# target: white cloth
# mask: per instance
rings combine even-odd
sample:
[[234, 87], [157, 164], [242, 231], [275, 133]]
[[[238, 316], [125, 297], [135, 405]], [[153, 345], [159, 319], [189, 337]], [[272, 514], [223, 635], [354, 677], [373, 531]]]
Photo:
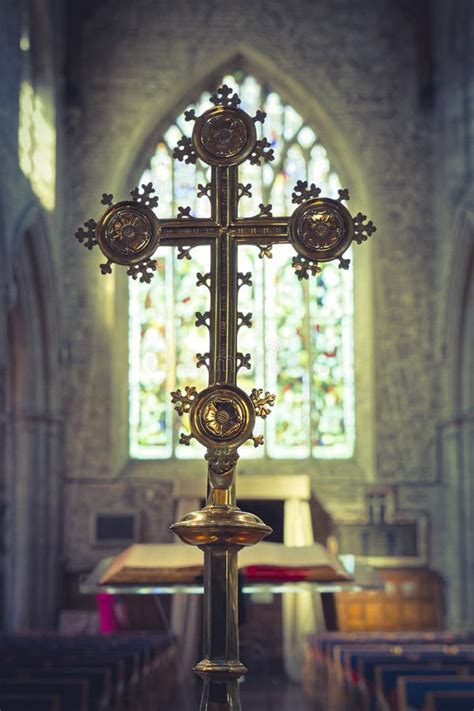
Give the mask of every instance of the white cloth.
[[[177, 639], [177, 647], [179, 663], [178, 667], [179, 681], [189, 677], [190, 670], [199, 660], [198, 642], [199, 638], [198, 632], [200, 620], [200, 610], [201, 596], [186, 594], [177, 594], [173, 596], [171, 616], [171, 628]], [[196, 498], [179, 498], [175, 517], [180, 521], [186, 514], [199, 509], [200, 501]], [[181, 542], [176, 538], [177, 543]]]
[[[308, 592], [297, 592], [293, 593], [284, 593], [282, 602], [283, 616], [283, 645], [285, 668], [288, 677], [294, 681], [300, 681], [303, 667], [304, 641], [306, 635], [325, 629], [325, 625], [320, 594]], [[309, 500], [297, 499], [286, 499], [284, 510], [284, 541], [285, 545], [297, 546], [310, 545], [314, 542], [310, 505]]]

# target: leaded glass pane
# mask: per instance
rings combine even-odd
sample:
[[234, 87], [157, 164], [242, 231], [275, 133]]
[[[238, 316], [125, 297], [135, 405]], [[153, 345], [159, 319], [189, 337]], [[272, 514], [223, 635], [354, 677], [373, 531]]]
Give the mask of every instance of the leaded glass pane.
[[[258, 257], [258, 249], [248, 246], [244, 246], [239, 251], [239, 270], [245, 274], [250, 272], [252, 276], [252, 287], [244, 286], [239, 290], [238, 301], [240, 310], [244, 313], [253, 313], [253, 328], [243, 328], [239, 331], [238, 350], [244, 354], [249, 353], [251, 357], [249, 369], [244, 368], [240, 369], [238, 378], [239, 386], [249, 394], [256, 385], [265, 383], [265, 368], [264, 355], [260, 344], [265, 343], [264, 320], [264, 275], [261, 261]], [[252, 442], [248, 442], [240, 449], [242, 457], [262, 457], [264, 453], [264, 447], [255, 448]], [[264, 422], [259, 420], [255, 434], [264, 434]]]
[[309, 399], [308, 376], [308, 349], [305, 340], [307, 331], [306, 318], [306, 284], [294, 278], [294, 272], [287, 267], [291, 262], [292, 248], [283, 245], [274, 248], [274, 257], [265, 264], [265, 303], [272, 305], [265, 317], [266, 371], [266, 388], [278, 395], [272, 414], [267, 423], [267, 449], [269, 456], [277, 458], [309, 456]]
[[129, 303], [130, 345], [129, 387], [130, 391], [130, 452], [132, 457], [142, 458], [171, 456], [173, 449], [172, 415], [167, 402], [167, 394], [172, 383], [172, 365], [174, 361], [172, 322], [163, 316], [173, 310], [173, 296], [171, 255], [162, 255], [157, 258], [157, 270], [151, 285], [139, 285], [131, 282]]
[[[174, 257], [179, 266], [175, 267], [174, 301], [175, 305], [175, 340], [176, 376], [175, 387], [183, 390], [186, 385], [194, 384], [200, 391], [207, 386], [207, 369], [204, 367], [196, 368], [196, 353], [205, 354], [209, 348], [208, 332], [206, 328], [195, 328], [196, 312], [205, 312], [208, 307], [208, 290], [202, 287], [196, 289], [196, 276], [198, 272], [205, 274], [209, 270], [208, 247], [199, 247], [193, 250], [192, 260], [176, 260], [176, 252]], [[189, 446], [178, 446], [176, 452], [178, 456], [189, 458], [202, 456], [203, 447], [193, 439]], [[189, 418], [185, 417], [179, 418], [177, 414], [173, 409], [176, 428], [189, 433]]]
[[[352, 316], [352, 272], [341, 271], [333, 264], [326, 265], [316, 279], [299, 282], [291, 268], [292, 247], [277, 245], [272, 259], [260, 259], [258, 247], [239, 247], [239, 271], [252, 273], [253, 286], [239, 289], [239, 310], [253, 313], [253, 328], [239, 331], [238, 351], [251, 354], [251, 369], [240, 369], [238, 383], [247, 393], [255, 386], [277, 393], [273, 414], [263, 422], [259, 420], [257, 433], [265, 433], [266, 445], [255, 450], [251, 442], [241, 448], [241, 457], [302, 458], [313, 457], [351, 457], [354, 444], [354, 393]], [[177, 250], [160, 249], [158, 274], [150, 285], [130, 283], [130, 451], [132, 457], [202, 457], [202, 447], [195, 442], [189, 447], [176, 445], [180, 431], [188, 431], [188, 422], [175, 415], [168, 392], [192, 384], [201, 389], [207, 384], [207, 368], [196, 369], [196, 353], [207, 353], [209, 346], [207, 329], [194, 327], [195, 312], [208, 309], [208, 290], [195, 286], [197, 272], [208, 272], [209, 252], [207, 246], [192, 250], [192, 260], [178, 259]], [[340, 183], [314, 130], [275, 92], [240, 72], [224, 77], [222, 82], [234, 86], [242, 100], [241, 107], [253, 116], [259, 107], [268, 112], [264, 130], [257, 124], [258, 135], [265, 135], [275, 149], [275, 161], [261, 167], [245, 162], [239, 169], [239, 182], [252, 184], [252, 196], [243, 198], [239, 205], [240, 217], [256, 215], [259, 203], [273, 204], [273, 214], [291, 214], [294, 208], [291, 197], [295, 181], [307, 179], [322, 188], [323, 194], [336, 197]], [[157, 215], [164, 218], [176, 215], [179, 206], [191, 206], [192, 214], [203, 218], [210, 215], [209, 200], [196, 198], [196, 184], [210, 181], [210, 169], [199, 161], [192, 166], [173, 161], [170, 155], [182, 132], [190, 133], [189, 124], [181, 120], [181, 112], [159, 143], [141, 182], [153, 181], [160, 199]], [[209, 92], [205, 92], [191, 107], [199, 115], [208, 108]]]
[[310, 285], [311, 341], [312, 358], [311, 377], [311, 424], [313, 455], [320, 456], [351, 457], [354, 439], [354, 406], [353, 397], [354, 389], [352, 351], [352, 283], [349, 271], [342, 279], [339, 269], [333, 264], [328, 264]]

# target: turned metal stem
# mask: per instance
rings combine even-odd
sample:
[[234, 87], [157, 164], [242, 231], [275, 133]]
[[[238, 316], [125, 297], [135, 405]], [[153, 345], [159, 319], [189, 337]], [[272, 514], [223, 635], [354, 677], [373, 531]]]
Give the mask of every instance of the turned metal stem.
[[230, 681], [225, 684], [214, 684], [209, 680], [204, 680], [203, 692], [199, 711], [241, 711], [242, 709], [240, 698], [240, 690], [238, 680]]
[[200, 710], [205, 711], [221, 709], [241, 711], [238, 678], [247, 671], [239, 660], [238, 619], [238, 567], [237, 562], [238, 548], [233, 546], [205, 549], [205, 559], [204, 576], [205, 592], [203, 616], [204, 631], [204, 658], [194, 669], [204, 680], [204, 684]]
[[203, 634], [203, 645], [204, 657], [193, 670], [204, 680], [200, 710], [227, 709], [231, 711], [241, 711], [240, 696], [238, 679], [248, 671], [239, 658], [238, 602], [238, 566], [237, 562], [238, 548], [205, 549], [204, 577]]
[[237, 680], [226, 682], [226, 684], [214, 684], [210, 679], [205, 679], [203, 687], [203, 691], [199, 711], [242, 711], [240, 696], [240, 688]]

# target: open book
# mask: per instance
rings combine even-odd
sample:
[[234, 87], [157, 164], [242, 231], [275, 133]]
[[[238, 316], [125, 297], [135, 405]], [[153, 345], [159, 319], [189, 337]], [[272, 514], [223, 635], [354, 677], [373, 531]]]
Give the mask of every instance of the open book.
[[[345, 569], [337, 557], [331, 554], [321, 545], [315, 543], [309, 546], [293, 547], [278, 543], [264, 543], [241, 550], [238, 557], [239, 568], [248, 580], [263, 581], [298, 581], [302, 580], [322, 582], [341, 581], [349, 581], [353, 578]], [[190, 583], [202, 576], [204, 556], [203, 552], [198, 548], [179, 543], [169, 544], [135, 544], [127, 548], [116, 557], [99, 580], [100, 584], [151, 584]]]

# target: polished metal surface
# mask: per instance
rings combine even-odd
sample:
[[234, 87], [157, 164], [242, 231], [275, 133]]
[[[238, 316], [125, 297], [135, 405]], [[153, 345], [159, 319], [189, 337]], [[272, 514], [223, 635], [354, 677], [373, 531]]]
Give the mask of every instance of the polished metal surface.
[[209, 330], [209, 353], [197, 355], [197, 363], [208, 368], [209, 386], [200, 393], [192, 386], [170, 393], [178, 414], [190, 413], [191, 433], [181, 435], [180, 442], [187, 446], [194, 437], [208, 449], [205, 456], [208, 463], [208, 500], [204, 510], [190, 514], [171, 528], [184, 542], [202, 547], [205, 555], [204, 594], [204, 657], [195, 670], [204, 680], [200, 711], [241, 710], [238, 680], [246, 671], [239, 660], [237, 606], [237, 555], [241, 547], [256, 544], [272, 530], [255, 516], [240, 511], [235, 504], [235, 469], [240, 445], [250, 438], [256, 447], [263, 444], [263, 436], [252, 433], [256, 417], [267, 418], [276, 399], [273, 394], [255, 388], [249, 396], [236, 385], [238, 370], [249, 365], [249, 356], [237, 350], [239, 328], [252, 326], [252, 315], [238, 311], [238, 289], [252, 285], [251, 276], [238, 272], [238, 246], [250, 243], [258, 248], [260, 257], [271, 257], [272, 244], [291, 242], [296, 252], [292, 265], [299, 280], [320, 272], [320, 263], [338, 259], [340, 268], [348, 269], [349, 260], [342, 257], [353, 241], [360, 244], [376, 230], [360, 212], [353, 219], [342, 202], [349, 199], [348, 190], [340, 190], [338, 200], [320, 197], [320, 189], [304, 180], [296, 183], [292, 197], [297, 207], [290, 217], [273, 217], [271, 205], [260, 205], [260, 214], [250, 218], [238, 218], [238, 202], [250, 189], [238, 181], [238, 166], [246, 160], [255, 165], [273, 160], [273, 150], [266, 138], [257, 139], [256, 122], [264, 122], [265, 113], [259, 110], [253, 118], [240, 108], [240, 97], [224, 84], [211, 97], [212, 107], [198, 118], [193, 110], [185, 113], [185, 120], [195, 122], [191, 137], [181, 137], [174, 152], [175, 159], [194, 164], [198, 158], [211, 166], [211, 183], [199, 187], [198, 197], [208, 197], [211, 205], [211, 218], [194, 218], [189, 207], [180, 207], [176, 219], [157, 219], [152, 211], [159, 201], [151, 183], [131, 191], [133, 201], [114, 204], [112, 195], [103, 193], [102, 204], [109, 206], [98, 222], [89, 219], [76, 233], [76, 238], [90, 250], [97, 245], [107, 260], [100, 267], [103, 274], [110, 273], [114, 263], [128, 266], [127, 275], [149, 283], [157, 266], [152, 254], [158, 246], [178, 246], [180, 257], [191, 258], [191, 250], [197, 245], [210, 245], [210, 273], [198, 275], [197, 286], [209, 289], [210, 303], [208, 312], [196, 314], [196, 324]]
[[174, 524], [171, 528], [185, 543], [199, 546], [205, 549], [215, 547], [217, 551], [223, 546], [232, 546], [241, 547], [254, 545], [272, 532], [271, 528], [263, 523], [260, 518], [251, 513], [241, 511], [235, 506], [224, 503], [217, 504], [209, 503], [204, 509], [186, 515], [181, 521]]

